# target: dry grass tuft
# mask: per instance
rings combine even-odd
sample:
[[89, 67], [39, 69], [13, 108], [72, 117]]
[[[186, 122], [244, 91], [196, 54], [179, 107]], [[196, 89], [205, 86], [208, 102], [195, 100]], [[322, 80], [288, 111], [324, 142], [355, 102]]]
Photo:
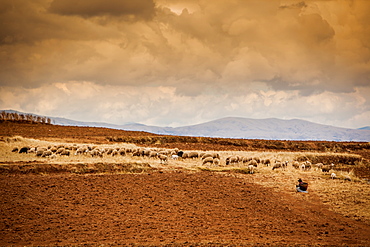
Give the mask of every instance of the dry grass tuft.
[[362, 164], [363, 160], [363, 158], [359, 155], [355, 154], [337, 153], [318, 153], [314, 154], [313, 153], [309, 154], [304, 154], [298, 157], [297, 156], [297, 161], [304, 161], [308, 160], [315, 164], [316, 163], [331, 164], [331, 163], [335, 164], [348, 165], [358, 165]]
[[2, 142], [9, 143], [20, 142], [24, 141], [24, 138], [20, 136], [13, 136], [11, 137], [1, 137], [0, 140]]

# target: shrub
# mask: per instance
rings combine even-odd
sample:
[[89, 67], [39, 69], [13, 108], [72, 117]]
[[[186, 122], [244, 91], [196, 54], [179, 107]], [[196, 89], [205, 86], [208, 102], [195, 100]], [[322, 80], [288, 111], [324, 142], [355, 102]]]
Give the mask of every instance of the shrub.
[[335, 154], [337, 153], [328, 154], [324, 153], [326, 154], [307, 154], [297, 157], [297, 159], [296, 160], [301, 162], [309, 160], [310, 161], [314, 164], [318, 163], [329, 164], [334, 163], [334, 164], [355, 165], [362, 163], [363, 158], [359, 155], [351, 154]]

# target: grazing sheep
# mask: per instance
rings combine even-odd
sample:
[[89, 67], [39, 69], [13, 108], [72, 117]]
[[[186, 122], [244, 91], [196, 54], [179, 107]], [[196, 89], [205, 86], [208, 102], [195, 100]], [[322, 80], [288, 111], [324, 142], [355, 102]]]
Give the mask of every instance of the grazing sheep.
[[208, 157], [216, 158], [220, 159], [220, 155], [217, 153], [207, 153], [202, 156], [202, 160]]
[[315, 166], [315, 170], [321, 170], [323, 166], [323, 163], [318, 163], [313, 166]]
[[298, 161], [294, 161], [292, 164], [292, 165], [295, 169], [299, 169], [300, 167], [300, 165]]
[[[103, 156], [102, 151], [101, 153], [98, 149], [94, 149], [90, 151], [90, 155], [93, 157], [99, 156], [99, 157], [103, 158]], [[66, 149], [65, 151], [67, 151]]]
[[250, 174], [253, 174], [255, 170], [256, 167], [253, 165], [248, 165], [248, 170]]
[[16, 147], [12, 149], [12, 152], [18, 152], [20, 150]]
[[149, 156], [149, 155], [151, 151], [150, 149], [144, 149], [141, 151], [143, 157], [144, 156]]
[[121, 148], [118, 150], [118, 154], [122, 155], [120, 156], [125, 156], [126, 154], [126, 150], [123, 148]]
[[256, 161], [258, 163], [262, 162], [261, 161], [260, 158], [256, 157], [251, 158]]
[[219, 158], [215, 158], [213, 159], [213, 163], [215, 166], [219, 166], [220, 162], [220, 159]]
[[258, 165], [258, 164], [256, 160], [252, 159], [249, 163], [249, 166], [252, 166], [257, 167]]
[[69, 156], [70, 155], [70, 151], [69, 150], [65, 150], [61, 153], [60, 154], [60, 155]]
[[57, 154], [60, 154], [65, 151], [65, 148], [64, 147], [60, 147], [60, 149], [59, 147], [55, 153]]
[[306, 167], [304, 163], [303, 162], [300, 166], [300, 168], [303, 172], [306, 168]]
[[184, 153], [183, 151], [178, 151], [177, 154], [178, 156], [182, 158], [182, 157]]
[[88, 148], [85, 146], [83, 147], [77, 148], [76, 153], [75, 151], [75, 155], [84, 154], [88, 152]]
[[270, 166], [271, 164], [271, 163], [270, 159], [263, 159], [265, 160], [261, 160], [261, 162], [263, 165]]
[[157, 153], [160, 154], [168, 156], [169, 152], [165, 150], [162, 150]]
[[230, 156], [226, 158], [226, 165], [235, 164], [239, 162], [239, 158], [235, 156]]
[[306, 161], [305, 164], [305, 170], [311, 170], [312, 164], [310, 161]]
[[197, 158], [199, 157], [199, 156], [198, 152], [189, 152], [188, 154], [188, 158], [194, 158], [192, 159]]
[[179, 156], [175, 154], [172, 154], [171, 157], [171, 159], [176, 160], [180, 157]]
[[289, 161], [285, 161], [281, 163], [282, 165], [282, 169], [285, 170], [287, 169]]
[[243, 165], [244, 164], [249, 162], [253, 159], [252, 158], [248, 157], [243, 157], [242, 160]]
[[281, 162], [279, 161], [275, 161], [275, 163], [272, 168], [272, 170], [279, 169], [277, 168], [282, 168], [283, 167]]
[[47, 157], [52, 155], [53, 153], [49, 150], [45, 151], [44, 151], [41, 156], [42, 157]]
[[35, 147], [33, 147], [29, 149], [28, 153], [36, 153], [37, 148]]
[[36, 152], [36, 156], [39, 157], [43, 155], [44, 151], [42, 150], [37, 150]]
[[210, 153], [204, 153], [201, 157], [202, 160], [207, 159], [205, 158], [212, 157], [213, 159], [213, 155]]
[[331, 177], [332, 179], [336, 179], [336, 174], [335, 173], [331, 173]]
[[202, 164], [203, 165], [205, 165], [209, 163], [211, 166], [213, 163], [213, 157], [207, 157], [203, 159]]
[[168, 156], [163, 154], [158, 154], [158, 157], [160, 161], [160, 163], [167, 164], [168, 160]]
[[184, 159], [188, 158], [188, 152], [184, 152], [181, 157]]
[[141, 154], [140, 150], [135, 150], [132, 154], [132, 156], [141, 156]]
[[30, 147], [22, 147], [19, 151], [19, 153], [26, 153], [27, 154], [30, 149]]
[[150, 158], [156, 158], [157, 156], [157, 152], [153, 151], [150, 151], [148, 155], [146, 155]]

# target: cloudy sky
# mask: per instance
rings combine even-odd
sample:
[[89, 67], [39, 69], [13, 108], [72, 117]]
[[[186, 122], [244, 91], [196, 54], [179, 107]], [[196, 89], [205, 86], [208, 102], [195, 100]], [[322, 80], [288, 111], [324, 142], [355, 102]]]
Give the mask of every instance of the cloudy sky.
[[98, 121], [119, 124], [130, 122], [173, 127], [200, 123], [228, 116], [255, 118], [301, 119], [343, 127], [357, 128], [370, 125], [370, 0], [204, 0], [11, 0], [0, 0], [0, 109], [9, 109], [49, 116], [62, 117], [83, 121]]

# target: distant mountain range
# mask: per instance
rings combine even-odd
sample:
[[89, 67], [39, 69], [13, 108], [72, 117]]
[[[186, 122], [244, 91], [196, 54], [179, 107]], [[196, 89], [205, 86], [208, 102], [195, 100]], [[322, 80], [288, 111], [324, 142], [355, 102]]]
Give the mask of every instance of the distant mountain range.
[[[229, 117], [194, 125], [179, 127], [166, 127], [150, 126], [136, 123], [119, 125], [99, 122], [86, 122], [76, 121], [64, 118], [52, 117], [47, 117], [51, 119], [53, 124], [71, 126], [79, 126], [102, 127], [116, 129], [135, 131], [144, 131], [157, 134], [169, 135], [188, 136], [216, 137], [225, 138], [257, 139], [274, 140], [313, 140], [336, 141], [361, 141], [370, 142], [370, 126], [365, 127], [358, 129], [343, 128], [319, 124], [299, 119], [285, 120], [273, 118], [263, 119], [255, 119], [235, 117]], [[31, 114], [13, 111], [5, 111], [22, 114]]]

